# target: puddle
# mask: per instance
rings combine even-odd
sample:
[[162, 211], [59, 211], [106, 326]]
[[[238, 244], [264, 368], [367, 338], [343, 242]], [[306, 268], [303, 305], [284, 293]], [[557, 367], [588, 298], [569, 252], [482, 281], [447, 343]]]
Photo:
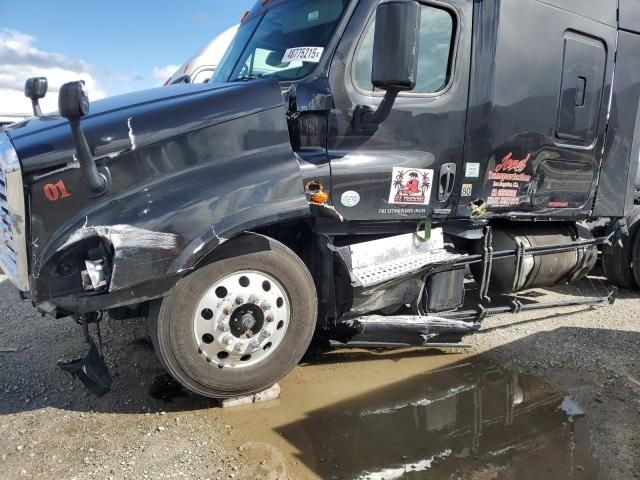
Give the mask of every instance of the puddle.
[[271, 475], [261, 474], [259, 478], [392, 480], [399, 479], [470, 479], [474, 480], [529, 479], [582, 479], [597, 478], [598, 463], [591, 455], [590, 434], [582, 417], [589, 414], [570, 397], [551, 388], [541, 378], [512, 373], [472, 356], [460, 361], [461, 356], [413, 354], [372, 354], [354, 353], [333, 355], [298, 370], [282, 383], [283, 393], [280, 401], [222, 412], [223, 421], [231, 423], [239, 439], [269, 447], [268, 459]]

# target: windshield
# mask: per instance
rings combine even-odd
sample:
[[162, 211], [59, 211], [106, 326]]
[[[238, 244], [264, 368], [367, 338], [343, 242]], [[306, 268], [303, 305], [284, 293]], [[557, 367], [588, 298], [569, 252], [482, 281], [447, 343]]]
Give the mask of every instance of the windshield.
[[288, 81], [300, 79], [311, 73], [320, 60], [349, 0], [290, 0], [278, 4], [261, 15], [249, 19], [243, 23], [215, 73], [212, 81], [219, 82], [249, 80], [263, 78], [275, 78], [281, 81]]

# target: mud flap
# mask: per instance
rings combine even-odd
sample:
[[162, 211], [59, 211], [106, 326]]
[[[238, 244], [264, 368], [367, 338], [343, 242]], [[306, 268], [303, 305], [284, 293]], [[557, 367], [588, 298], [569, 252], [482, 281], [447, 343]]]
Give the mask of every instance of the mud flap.
[[112, 378], [108, 368], [93, 339], [89, 338], [89, 351], [85, 357], [66, 362], [62, 361], [58, 361], [58, 366], [64, 371], [70, 373], [77, 378], [93, 393], [98, 397], [102, 397], [110, 391], [112, 383]]

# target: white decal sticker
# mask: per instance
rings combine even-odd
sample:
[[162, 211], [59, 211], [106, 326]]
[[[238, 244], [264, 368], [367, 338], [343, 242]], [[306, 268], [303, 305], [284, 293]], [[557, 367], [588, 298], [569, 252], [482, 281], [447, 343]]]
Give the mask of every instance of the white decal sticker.
[[480, 174], [480, 163], [466, 163], [465, 168], [465, 176], [468, 178], [478, 178]]
[[318, 63], [322, 55], [324, 48], [320, 47], [298, 47], [292, 48], [286, 50], [281, 63], [287, 63], [295, 60], [305, 62]]
[[429, 205], [432, 188], [433, 184], [434, 170], [430, 169], [416, 169], [401, 167], [394, 167], [393, 172], [390, 189], [389, 204], [404, 204]]
[[358, 205], [360, 201], [360, 196], [358, 192], [354, 191], [347, 191], [342, 194], [341, 199], [341, 203], [346, 207], [353, 207]]
[[308, 14], [308, 22], [312, 22], [320, 20], [319, 19], [319, 11], [315, 10], [317, 11], [313, 11]]
[[461, 196], [464, 197], [468, 197], [472, 196], [473, 186], [472, 184], [464, 184], [462, 185], [462, 189]]

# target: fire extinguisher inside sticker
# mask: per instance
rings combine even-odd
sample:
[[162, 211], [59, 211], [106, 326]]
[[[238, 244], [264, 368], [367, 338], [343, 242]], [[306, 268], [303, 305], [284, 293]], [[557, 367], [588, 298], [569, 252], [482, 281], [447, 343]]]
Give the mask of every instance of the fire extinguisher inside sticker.
[[402, 204], [429, 205], [432, 188], [433, 184], [434, 170], [430, 169], [416, 169], [401, 167], [394, 167], [391, 183], [389, 199], [389, 204]]
[[470, 178], [478, 178], [480, 174], [480, 164], [478, 163], [466, 163], [465, 166], [465, 177]]

